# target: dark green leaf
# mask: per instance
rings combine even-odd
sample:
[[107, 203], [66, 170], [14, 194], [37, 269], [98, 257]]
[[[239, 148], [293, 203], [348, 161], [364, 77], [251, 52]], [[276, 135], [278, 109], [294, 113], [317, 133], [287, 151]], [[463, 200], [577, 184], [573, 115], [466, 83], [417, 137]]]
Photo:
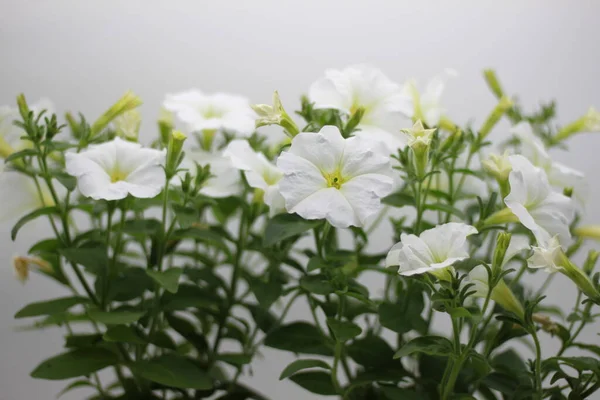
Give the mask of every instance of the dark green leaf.
[[380, 389], [384, 395], [387, 400], [424, 400], [424, 394], [411, 390], [403, 388], [394, 387], [388, 386], [381, 386]]
[[77, 388], [86, 387], [90, 387], [94, 388], [96, 386], [86, 380], [78, 380], [73, 382], [63, 389], [56, 397], [59, 398], [68, 392]]
[[76, 188], [77, 184], [77, 178], [66, 173], [61, 171], [55, 171], [57, 172], [52, 172], [51, 175], [59, 181], [68, 191], [72, 191]]
[[20, 218], [17, 222], [13, 227], [11, 231], [11, 238], [14, 242], [20, 229], [25, 225], [41, 216], [54, 215], [58, 215], [59, 211], [57, 207], [53, 206], [48, 207], [40, 208]]
[[433, 204], [426, 204], [424, 208], [428, 210], [440, 211], [455, 215], [456, 216], [462, 220], [467, 220], [467, 218], [463, 211], [460, 210], [447, 204], [441, 203], [437, 203]]
[[179, 285], [179, 280], [183, 272], [183, 268], [172, 267], [163, 272], [162, 271], [150, 270], [146, 270], [147, 275], [149, 276], [161, 286], [171, 293], [177, 293]]
[[99, 345], [103, 342], [102, 335], [100, 334], [72, 334], [65, 337], [65, 348], [74, 348], [91, 347]]
[[110, 351], [99, 347], [86, 348], [78, 349], [53, 357], [42, 362], [31, 374], [33, 378], [53, 380], [62, 380], [87, 375], [100, 370], [109, 366], [114, 365], [118, 362], [118, 357]]
[[249, 280], [250, 287], [261, 307], [265, 309], [269, 309], [272, 304], [281, 296], [282, 292], [282, 284], [276, 280], [272, 279], [266, 282], [259, 278], [254, 278]]
[[98, 310], [90, 310], [88, 314], [91, 319], [97, 322], [109, 325], [116, 325], [132, 323], [138, 321], [146, 312], [140, 311], [110, 311], [110, 312]]
[[4, 162], [6, 163], [26, 157], [35, 156], [38, 154], [37, 150], [29, 148], [23, 150], [12, 153], [5, 158]]
[[247, 305], [247, 307], [250, 311], [253, 318], [259, 329], [266, 333], [270, 332], [275, 326], [277, 319], [274, 315], [267, 310], [255, 305]]
[[400, 192], [396, 192], [386, 197], [382, 198], [381, 202], [384, 204], [389, 205], [396, 207], [410, 206], [414, 206], [415, 202], [414, 201], [414, 197], [408, 194]]
[[81, 247], [64, 249], [60, 250], [60, 254], [70, 262], [81, 265], [90, 272], [99, 275], [108, 266], [108, 258], [105, 245], [99, 245], [101, 246], [87, 247]]
[[405, 344], [401, 349], [394, 354], [394, 358], [400, 358], [415, 353], [424, 353], [429, 355], [448, 356], [453, 353], [453, 344], [446, 338], [438, 336], [421, 336], [423, 337], [418, 337]]
[[199, 223], [200, 219], [200, 214], [198, 208], [194, 207], [185, 207], [178, 204], [173, 204], [172, 208], [175, 213], [177, 220], [182, 228], [190, 228], [195, 224]]
[[315, 368], [322, 368], [328, 370], [332, 368], [325, 362], [321, 360], [313, 359], [304, 359], [300, 360], [297, 360], [289, 364], [282, 372], [278, 380], [282, 380], [291, 376], [297, 372], [304, 369]]
[[346, 348], [349, 355], [355, 363], [370, 368], [375, 368], [397, 362], [393, 360], [394, 352], [390, 345], [381, 337], [372, 335], [369, 335], [364, 338], [358, 339], [348, 346]]
[[145, 344], [148, 342], [142, 338], [134, 328], [124, 325], [117, 325], [115, 326], [109, 327], [107, 331], [103, 334], [103, 339], [108, 342], [119, 342], [137, 344]]
[[307, 271], [309, 272], [327, 267], [327, 263], [324, 260], [317, 256], [313, 256], [309, 261], [307, 265]]
[[234, 366], [241, 366], [250, 363], [252, 359], [251, 355], [240, 353], [222, 353], [217, 356], [218, 360], [225, 362]]
[[189, 360], [183, 357], [172, 355], [165, 355], [148, 361], [135, 362], [131, 367], [132, 371], [137, 375], [145, 379], [162, 384], [167, 386], [186, 389], [191, 389], [208, 390], [212, 388], [212, 384], [211, 380], [206, 373]]
[[290, 377], [291, 380], [303, 388], [313, 393], [328, 396], [336, 395], [336, 391], [332, 383], [330, 375], [324, 372], [310, 371], [295, 374]]
[[318, 226], [322, 222], [319, 220], [305, 220], [296, 214], [279, 214], [267, 222], [264, 235], [264, 246], [269, 247], [283, 240], [303, 233]]
[[17, 312], [14, 317], [17, 318], [34, 317], [42, 315], [51, 315], [69, 310], [72, 307], [79, 304], [85, 304], [91, 302], [87, 299], [82, 297], [74, 296], [72, 297], [67, 297], [33, 303], [27, 305]]
[[333, 318], [327, 318], [327, 324], [333, 333], [337, 341], [344, 342], [354, 338], [361, 334], [362, 330], [359, 326], [351, 322], [347, 321], [340, 321]]
[[281, 326], [270, 333], [266, 338], [264, 344], [269, 347], [298, 353], [313, 354], [328, 355], [332, 354], [331, 348], [328, 344], [327, 340], [315, 326], [305, 322], [295, 322], [290, 324]]
[[162, 226], [161, 222], [155, 219], [136, 219], [125, 221], [122, 227], [122, 232], [133, 235], [146, 235], [151, 236], [156, 235]]
[[311, 293], [321, 295], [325, 295], [333, 293], [335, 289], [330, 282], [326, 279], [324, 275], [305, 275], [300, 278], [300, 286], [307, 291]]

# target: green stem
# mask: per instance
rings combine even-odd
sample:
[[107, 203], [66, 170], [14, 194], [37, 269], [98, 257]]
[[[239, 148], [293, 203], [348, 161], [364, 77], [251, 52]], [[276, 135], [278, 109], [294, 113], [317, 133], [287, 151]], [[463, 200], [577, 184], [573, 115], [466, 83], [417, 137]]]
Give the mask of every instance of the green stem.
[[536, 357], [535, 364], [535, 374], [536, 394], [540, 400], [543, 398], [542, 384], [541, 365], [541, 348], [537, 334], [534, 326], [531, 333], [535, 346], [535, 353]]

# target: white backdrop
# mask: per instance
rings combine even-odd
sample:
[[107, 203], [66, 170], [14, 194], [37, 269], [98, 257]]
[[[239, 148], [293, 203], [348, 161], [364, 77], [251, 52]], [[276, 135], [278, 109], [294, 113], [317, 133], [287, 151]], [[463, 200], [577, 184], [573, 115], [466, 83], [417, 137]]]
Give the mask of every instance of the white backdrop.
[[[558, 99], [560, 119], [564, 123], [582, 114], [590, 104], [600, 108], [600, 83], [597, 77], [600, 58], [600, 2], [594, 1], [435, 2], [319, 0], [287, 1], [50, 1], [0, 0], [0, 104], [14, 103], [14, 95], [23, 91], [31, 101], [43, 96], [51, 98], [61, 113], [67, 110], [81, 111], [92, 120], [128, 88], [144, 98], [142, 139], [155, 134], [153, 121], [165, 93], [195, 87], [208, 91], [240, 92], [255, 102], [270, 102], [272, 90], [278, 89], [288, 109], [298, 104], [298, 97], [328, 67], [340, 67], [361, 61], [378, 66], [396, 82], [413, 76], [422, 81], [450, 66], [461, 74], [449, 84], [444, 100], [452, 118], [462, 123], [474, 117], [480, 123], [495, 102], [481, 78], [481, 69], [494, 66], [508, 92], [518, 93], [525, 106], [532, 107], [540, 100]], [[64, 385], [60, 382], [36, 381], [28, 375], [39, 361], [59, 351], [63, 332], [54, 329], [41, 332], [15, 332], [14, 312], [27, 302], [62, 296], [62, 289], [35, 275], [24, 287], [13, 279], [9, 258], [15, 253], [23, 253], [32, 240], [44, 233], [26, 229], [15, 245], [8, 237], [9, 224], [2, 223], [0, 230], [0, 400], [50, 400]], [[557, 155], [560, 160], [587, 173], [591, 182], [588, 221], [600, 223], [600, 187], [598, 177], [600, 133], [571, 140], [571, 152]], [[310, 399], [310, 395], [288, 382], [278, 382], [276, 377], [290, 359], [281, 353], [268, 351], [264, 360], [255, 361], [252, 384], [274, 399]], [[558, 278], [549, 291], [555, 302], [570, 307], [574, 297], [571, 288]], [[556, 341], [546, 338], [544, 352], [555, 352]], [[595, 328], [586, 334], [588, 340], [597, 339]], [[75, 392], [69, 399], [80, 399], [82, 395]]]

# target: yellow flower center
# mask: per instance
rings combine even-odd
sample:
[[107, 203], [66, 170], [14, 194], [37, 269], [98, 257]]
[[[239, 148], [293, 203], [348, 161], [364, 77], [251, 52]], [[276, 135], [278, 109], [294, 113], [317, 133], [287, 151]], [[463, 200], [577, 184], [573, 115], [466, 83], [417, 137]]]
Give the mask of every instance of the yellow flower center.
[[327, 182], [328, 187], [332, 187], [338, 189], [338, 191], [341, 187], [346, 181], [339, 170], [337, 170], [332, 173], [326, 174], [328, 173], [323, 173], [323, 175]]
[[117, 182], [126, 180], [128, 174], [125, 173], [117, 169], [116, 169], [110, 174], [111, 182], [111, 183], [115, 183]]

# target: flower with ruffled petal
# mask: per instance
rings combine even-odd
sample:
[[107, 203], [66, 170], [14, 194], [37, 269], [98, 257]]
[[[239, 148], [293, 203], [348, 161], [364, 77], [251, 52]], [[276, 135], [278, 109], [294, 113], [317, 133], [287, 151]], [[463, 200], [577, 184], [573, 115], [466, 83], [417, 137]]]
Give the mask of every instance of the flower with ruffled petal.
[[[241, 193], [242, 189], [242, 183], [239, 174], [232, 170], [235, 168], [230, 158], [225, 156], [222, 152], [208, 152], [197, 149], [191, 151], [187, 151], [180, 167], [183, 171], [189, 172], [192, 176], [196, 176], [196, 164], [201, 166], [210, 165], [210, 171], [211, 175], [203, 184], [200, 193], [206, 196], [216, 198], [223, 198], [237, 195]], [[172, 182], [178, 184], [177, 179]]]
[[[401, 111], [406, 117], [410, 118], [414, 121], [421, 120], [429, 127], [439, 126], [442, 119], [447, 110], [441, 106], [441, 97], [443, 93], [445, 85], [445, 80], [440, 76], [436, 76], [430, 80], [425, 88], [422, 92], [418, 91], [416, 80], [410, 80], [403, 85], [402, 92], [410, 101], [403, 103], [403, 107]], [[456, 76], [456, 72], [452, 70], [446, 70], [446, 76]]]
[[553, 186], [562, 190], [568, 187], [573, 189], [574, 196], [583, 203], [589, 191], [589, 188], [585, 176], [582, 172], [555, 161], [550, 156], [541, 139], [534, 134], [532, 126], [526, 122], [522, 122], [511, 128], [511, 132], [521, 141], [521, 154], [530, 160], [536, 166], [544, 170], [547, 174], [549, 183]]
[[457, 262], [469, 258], [469, 254], [467, 250], [467, 237], [477, 233], [477, 229], [469, 225], [451, 222], [423, 231], [419, 236], [402, 233], [401, 241], [391, 248], [386, 259], [386, 266], [399, 266], [398, 274], [406, 276], [430, 272], [442, 279], [447, 279], [446, 268], [450, 267]]
[[400, 86], [393, 82], [378, 69], [364, 65], [354, 65], [341, 70], [328, 69], [325, 73], [325, 77], [312, 84], [309, 91], [309, 100], [314, 103], [314, 107], [320, 109], [336, 109], [345, 114], [352, 116], [360, 109], [365, 111], [354, 135], [372, 137], [385, 143], [390, 153], [403, 146], [403, 137], [397, 131], [395, 122], [400, 110], [405, 109], [407, 103], [411, 101], [407, 96], [402, 94]]
[[573, 220], [575, 212], [573, 201], [569, 198], [560, 193], [554, 192], [550, 186], [545, 172], [531, 163], [528, 159], [520, 155], [513, 155], [509, 157], [512, 168], [509, 178], [511, 191], [505, 199], [505, 204], [526, 228], [532, 231], [539, 242], [547, 242], [553, 235], [558, 235], [562, 241], [570, 238], [569, 224]]
[[242, 96], [223, 93], [205, 94], [198, 90], [190, 90], [180, 93], [167, 95], [163, 105], [168, 110], [174, 113], [191, 131], [217, 131], [221, 130], [233, 132], [243, 136], [248, 136], [254, 131], [256, 115], [251, 108], [248, 99]]
[[257, 152], [252, 149], [247, 141], [238, 139], [230, 142], [224, 152], [224, 156], [230, 158], [234, 167], [244, 172], [244, 175], [250, 187], [264, 191], [264, 201], [270, 208], [270, 215], [272, 216], [285, 210], [285, 202], [279, 191], [278, 184], [283, 174], [276, 166], [267, 159], [263, 153]]
[[80, 153], [69, 153], [65, 154], [66, 162], [66, 171], [71, 175], [77, 177], [78, 188], [82, 195], [95, 199], [114, 200], [123, 199], [129, 195], [139, 198], [151, 198], [159, 194], [165, 185], [165, 174], [163, 168], [165, 161], [165, 152], [153, 149], [143, 148], [140, 144], [125, 141], [116, 137], [113, 141], [92, 146]]
[[391, 193], [393, 182], [390, 158], [379, 142], [360, 137], [343, 138], [336, 126], [324, 126], [319, 133], [302, 132], [293, 138], [290, 150], [282, 153], [276, 164], [284, 174], [279, 184], [280, 193], [285, 200], [287, 212], [296, 213], [306, 219], [327, 219], [334, 227], [345, 228], [352, 226], [363, 226], [367, 219], [381, 209], [381, 198]]

